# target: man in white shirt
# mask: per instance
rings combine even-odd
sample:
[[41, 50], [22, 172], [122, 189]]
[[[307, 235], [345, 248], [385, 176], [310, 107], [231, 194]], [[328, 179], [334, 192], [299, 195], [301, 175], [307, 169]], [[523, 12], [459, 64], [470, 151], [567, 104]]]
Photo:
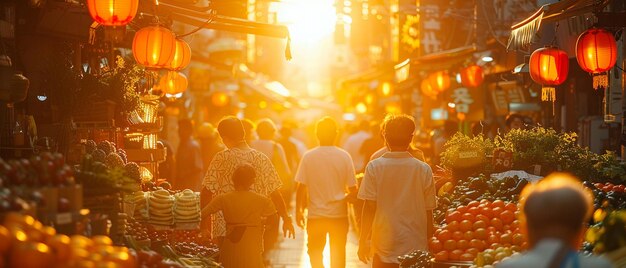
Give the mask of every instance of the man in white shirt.
[[316, 128], [316, 133], [320, 146], [305, 153], [300, 163], [296, 176], [296, 182], [298, 182], [296, 197], [296, 218], [298, 226], [305, 227], [304, 212], [308, 205], [308, 221], [306, 225], [308, 240], [308, 252], [312, 268], [323, 268], [323, 251], [325, 247], [327, 234], [329, 235], [331, 268], [343, 268], [346, 264], [346, 244], [349, 225], [347, 214], [347, 200], [356, 196], [356, 187], [355, 172], [350, 155], [345, 151], [333, 145], [337, 135], [337, 124], [333, 119], [326, 117], [318, 121]]
[[427, 242], [434, 232], [432, 211], [436, 206], [435, 187], [431, 169], [427, 164], [413, 157], [408, 151], [415, 129], [415, 124], [412, 117], [405, 115], [390, 115], [385, 119], [384, 126], [385, 143], [389, 151], [379, 158], [373, 160], [367, 165], [364, 178], [359, 189], [358, 198], [364, 200], [358, 255], [361, 262], [368, 263], [373, 255], [372, 267], [399, 267], [398, 257], [409, 253], [414, 250], [428, 250]]
[[369, 123], [366, 121], [362, 121], [357, 132], [349, 136], [343, 145], [343, 147], [350, 155], [352, 159], [354, 167], [357, 172], [361, 172], [363, 170], [365, 157], [361, 152], [361, 147], [364, 142], [372, 136], [368, 131], [369, 129]]
[[593, 194], [577, 180], [569, 175], [560, 173], [554, 173], [535, 184], [527, 186], [523, 191], [520, 198], [522, 206], [523, 215], [522, 228], [526, 229], [527, 237], [531, 250], [517, 257], [503, 262], [497, 265], [498, 268], [516, 268], [529, 267], [546, 268], [550, 267], [577, 268], [591, 267], [598, 268], [608, 268], [613, 267], [609, 261], [599, 256], [587, 256], [577, 252], [581, 245], [585, 232], [585, 227], [593, 210]]

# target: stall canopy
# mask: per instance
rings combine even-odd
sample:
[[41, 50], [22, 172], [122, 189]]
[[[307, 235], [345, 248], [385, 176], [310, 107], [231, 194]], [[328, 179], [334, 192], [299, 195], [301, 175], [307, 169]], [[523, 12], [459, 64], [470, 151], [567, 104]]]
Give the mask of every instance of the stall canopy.
[[448, 69], [453, 66], [458, 65], [463, 63], [469, 59], [471, 59], [478, 50], [475, 46], [466, 46], [429, 54], [424, 56], [412, 59], [411, 62], [414, 68], [423, 71], [435, 71], [439, 70]]
[[580, 16], [595, 11], [600, 11], [608, 4], [610, 0], [563, 0], [561, 1], [541, 6], [534, 14], [511, 27], [511, 33], [507, 45], [507, 50], [514, 50], [526, 47], [530, 44], [541, 27], [542, 23], [553, 22], [576, 16]]

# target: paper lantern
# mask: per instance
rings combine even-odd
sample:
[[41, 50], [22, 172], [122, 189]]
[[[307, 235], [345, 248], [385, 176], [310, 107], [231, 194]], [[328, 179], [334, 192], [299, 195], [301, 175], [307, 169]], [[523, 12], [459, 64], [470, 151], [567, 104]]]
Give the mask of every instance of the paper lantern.
[[137, 63], [149, 68], [164, 68], [168, 67], [174, 58], [176, 51], [176, 38], [173, 32], [166, 28], [159, 26], [148, 26], [137, 31], [134, 37], [132, 47], [133, 55]]
[[555, 86], [562, 84], [567, 78], [569, 66], [568, 56], [564, 51], [553, 47], [545, 47], [536, 50], [532, 53], [529, 62], [529, 69], [531, 78], [537, 83], [542, 85], [542, 101], [555, 101]]
[[174, 56], [169, 66], [169, 69], [174, 70], [181, 70], [185, 68], [189, 65], [191, 57], [191, 50], [189, 46], [185, 41], [181, 39], [177, 39], [176, 42], [176, 46]]
[[165, 93], [171, 95], [176, 95], [183, 92], [187, 89], [188, 84], [187, 77], [179, 72], [173, 71], [168, 71], [167, 74], [161, 77], [159, 85], [161, 90]]
[[608, 77], [607, 73], [616, 63], [617, 50], [615, 38], [611, 33], [604, 29], [592, 28], [582, 33], [579, 37], [576, 44], [576, 56], [578, 63], [583, 70], [592, 74], [593, 78], [593, 88], [597, 89], [601, 87], [605, 89], [608, 85]]
[[479, 66], [475, 65], [471, 65], [471, 66], [465, 68], [461, 70], [460, 74], [461, 78], [461, 82], [463, 86], [471, 88], [480, 86], [482, 83], [484, 78], [484, 74], [482, 68]]
[[107, 26], [124, 26], [131, 22], [137, 13], [139, 0], [87, 0], [87, 4], [90, 15], [99, 24]]
[[214, 106], [218, 107], [222, 107], [227, 105], [229, 103], [230, 99], [228, 95], [226, 93], [222, 92], [216, 92], [211, 96], [211, 100]]
[[440, 71], [431, 74], [428, 79], [429, 80], [432, 87], [432, 88], [438, 92], [442, 92], [446, 90], [450, 87], [450, 79], [449, 75], [447, 71]]
[[424, 95], [429, 97], [435, 99], [438, 93], [432, 86], [430, 83], [430, 81], [427, 77], [427, 79], [422, 80], [420, 88], [421, 90]]

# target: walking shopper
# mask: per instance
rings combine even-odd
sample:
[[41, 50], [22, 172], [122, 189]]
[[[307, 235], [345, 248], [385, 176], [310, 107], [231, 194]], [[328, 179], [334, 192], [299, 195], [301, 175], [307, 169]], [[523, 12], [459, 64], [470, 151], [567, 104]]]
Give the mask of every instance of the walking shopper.
[[329, 236], [330, 248], [330, 259], [332, 268], [342, 268], [346, 266], [346, 245], [349, 226], [347, 210], [347, 203], [349, 199], [354, 199], [356, 194], [356, 182], [354, 169], [351, 156], [345, 151], [333, 145], [337, 135], [337, 124], [333, 119], [326, 117], [318, 121], [316, 128], [316, 134], [320, 145], [304, 154], [296, 175], [297, 186], [296, 203], [296, 218], [298, 226], [305, 227], [304, 211], [308, 210], [306, 225], [308, 240], [308, 253], [312, 268], [323, 268], [323, 253], [326, 243], [326, 237]]
[[389, 151], [382, 156], [370, 162], [366, 168], [365, 175], [359, 190], [358, 197], [364, 200], [358, 255], [360, 260], [365, 263], [372, 261], [372, 267], [399, 267], [398, 257], [409, 253], [414, 250], [428, 250], [427, 240], [433, 235], [434, 230], [432, 210], [436, 207], [435, 188], [431, 168], [425, 163], [416, 159], [407, 151], [415, 130], [415, 124], [412, 117], [405, 115], [390, 115], [385, 120], [384, 138]]
[[181, 119], [178, 123], [178, 129], [180, 141], [176, 155], [176, 178], [174, 181], [173, 188], [179, 190], [190, 189], [196, 192], [200, 192], [202, 181], [202, 174], [204, 173], [200, 144], [193, 138], [193, 125], [191, 120], [187, 119]]
[[265, 266], [262, 258], [263, 246], [263, 225], [266, 218], [276, 213], [276, 210], [271, 200], [264, 196], [258, 194], [251, 191], [251, 187], [255, 182], [256, 175], [254, 167], [248, 164], [244, 164], [236, 168], [233, 173], [232, 180], [235, 191], [219, 195], [215, 198], [202, 210], [201, 215], [204, 216], [221, 211], [226, 222], [226, 236], [220, 248], [219, 261], [224, 267], [231, 268], [264, 268]]
[[281, 193], [285, 201], [287, 207], [290, 207], [290, 204], [294, 189], [294, 184], [291, 170], [287, 161], [286, 155], [282, 145], [278, 143], [274, 140], [276, 135], [276, 125], [269, 119], [262, 119], [257, 124], [256, 131], [259, 139], [252, 142], [250, 145], [253, 149], [257, 150], [265, 154], [270, 159], [282, 182]]
[[364, 142], [372, 136], [369, 132], [369, 124], [367, 121], [363, 121], [359, 124], [357, 132], [349, 136], [343, 145], [343, 147], [350, 155], [353, 161], [353, 164], [357, 172], [362, 172], [364, 167], [365, 160], [365, 156], [361, 153], [361, 147]]
[[503, 262], [496, 267], [503, 268], [531, 267], [546, 268], [556, 267], [569, 268], [587, 267], [602, 268], [614, 267], [606, 259], [595, 256], [589, 256], [578, 252], [582, 242], [586, 229], [585, 227], [591, 216], [593, 209], [593, 194], [577, 180], [569, 175], [561, 173], [554, 173], [533, 185], [529, 184], [522, 192], [520, 197], [522, 208], [522, 217], [521, 226], [526, 232], [531, 249], [520, 256]]
[[[271, 198], [277, 210], [278, 214], [268, 218], [268, 226], [264, 233], [264, 249], [269, 251], [278, 238], [278, 215], [285, 221], [283, 227], [284, 236], [295, 237], [293, 224], [291, 218], [287, 213], [284, 201], [279, 191], [281, 184], [279, 177], [269, 158], [262, 153], [249, 147], [244, 139], [245, 133], [241, 120], [233, 116], [222, 119], [218, 124], [218, 132], [227, 149], [216, 154], [211, 162], [204, 180], [202, 197], [209, 200], [218, 195], [234, 191], [234, 186], [230, 178], [238, 166], [245, 163], [249, 163], [254, 167], [257, 177], [252, 189], [256, 193]], [[222, 213], [215, 213], [212, 218], [212, 236], [219, 244], [226, 234], [226, 225]]]

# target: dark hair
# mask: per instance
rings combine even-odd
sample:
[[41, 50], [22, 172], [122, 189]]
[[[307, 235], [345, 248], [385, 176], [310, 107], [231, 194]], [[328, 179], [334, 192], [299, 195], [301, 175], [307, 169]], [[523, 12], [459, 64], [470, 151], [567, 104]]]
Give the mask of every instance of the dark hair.
[[232, 180], [235, 188], [238, 189], [247, 189], [255, 183], [256, 174], [255, 170], [253, 166], [249, 164], [242, 164], [235, 169], [232, 176]]
[[263, 140], [272, 139], [275, 134], [276, 130], [276, 127], [274, 123], [269, 119], [263, 119], [259, 121], [258, 122], [256, 131], [260, 139], [265, 139]]
[[333, 144], [336, 138], [337, 134], [337, 124], [335, 120], [327, 116], [319, 120], [316, 125], [316, 134], [321, 144]]
[[224, 139], [228, 139], [234, 141], [240, 141], [244, 140], [245, 133], [243, 125], [240, 119], [233, 116], [229, 116], [224, 118], [219, 122], [217, 127], [219, 135]]
[[507, 116], [505, 120], [505, 125], [510, 128], [512, 123], [517, 119], [519, 119], [523, 124], [525, 120], [524, 119], [525, 117], [519, 114], [513, 113]]
[[566, 231], [572, 236], [576, 235], [581, 229], [586, 221], [590, 218], [593, 207], [593, 194], [587, 189], [576, 179], [569, 175], [561, 173], [553, 173], [536, 184], [527, 186], [522, 192], [520, 198], [522, 206], [523, 216], [525, 218], [528, 232], [537, 232], [543, 230], [561, 229]]
[[403, 114], [399, 114], [397, 115], [387, 115], [384, 121], [384, 136], [387, 143], [392, 146], [409, 146], [412, 140], [415, 129], [415, 124], [414, 119], [410, 116]]

